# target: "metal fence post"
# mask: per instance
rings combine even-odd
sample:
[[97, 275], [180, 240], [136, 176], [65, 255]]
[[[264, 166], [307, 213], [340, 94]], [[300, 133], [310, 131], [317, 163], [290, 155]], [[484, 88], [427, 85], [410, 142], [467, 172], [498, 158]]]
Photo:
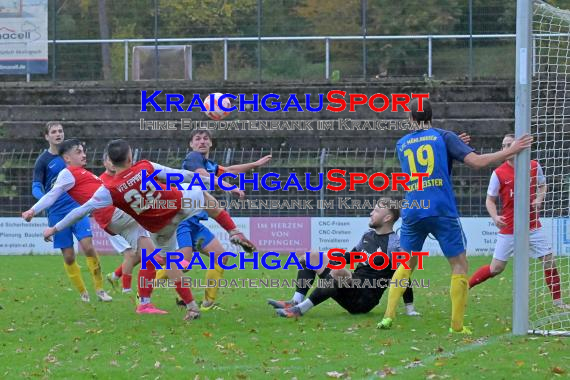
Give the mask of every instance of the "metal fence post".
[[363, 68], [363, 79], [366, 80], [367, 72], [367, 49], [366, 45], [367, 25], [366, 20], [367, 14], [366, 9], [367, 11], [367, 0], [362, 0], [362, 35], [363, 39], [362, 44], [362, 52], [363, 58], [362, 56], [363, 62], [362, 60]]
[[261, 64], [262, 60], [261, 53], [262, 55], [261, 48], [261, 28], [262, 6], [262, 0], [258, 0], [257, 19], [257, 31], [258, 37], [257, 35], [258, 43], [258, 53], [257, 57], [258, 73], [258, 82], [261, 82], [262, 74]]
[[129, 80], [129, 42], [130, 41], [126, 40], [124, 42], [124, 80], [127, 81]]
[[330, 77], [330, 40], [327, 36], [327, 38], [325, 38], [325, 78], [327, 81]]
[[224, 50], [223, 55], [224, 75], [224, 80], [225, 82], [228, 78], [228, 42], [227, 38], [224, 38]]
[[428, 36], [428, 77], [431, 78], [432, 76], [432, 35]]
[[468, 77], [471, 82], [473, 78], [473, 25], [472, 21], [473, 9], [473, 1], [469, 0], [468, 6], [469, 8], [469, 12], [468, 10], [469, 16], [468, 26], [469, 30], [469, 75]]
[[57, 45], [56, 41], [57, 31], [57, 10], [56, 1], [52, 1], [53, 7], [52, 12], [53, 18], [52, 16], [53, 24], [53, 43], [52, 66], [52, 81], [56, 81], [57, 56]]

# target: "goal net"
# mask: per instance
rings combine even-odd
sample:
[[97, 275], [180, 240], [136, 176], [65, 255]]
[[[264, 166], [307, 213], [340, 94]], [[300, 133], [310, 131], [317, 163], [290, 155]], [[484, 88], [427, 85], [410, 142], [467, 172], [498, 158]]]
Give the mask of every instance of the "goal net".
[[[541, 220], [547, 239], [546, 243], [538, 241], [536, 245], [547, 244], [552, 246], [553, 260], [530, 259], [529, 276], [529, 324], [530, 332], [535, 333], [561, 335], [570, 335], [570, 311], [556, 305], [560, 302], [570, 304], [570, 223], [569, 219], [570, 165], [570, 11], [556, 8], [541, 1], [534, 1], [532, 24], [533, 44], [532, 48], [531, 131], [535, 139], [531, 155], [542, 167], [546, 178], [546, 195], [540, 213]], [[534, 240], [531, 232], [530, 241]], [[541, 189], [537, 186], [537, 193]]]

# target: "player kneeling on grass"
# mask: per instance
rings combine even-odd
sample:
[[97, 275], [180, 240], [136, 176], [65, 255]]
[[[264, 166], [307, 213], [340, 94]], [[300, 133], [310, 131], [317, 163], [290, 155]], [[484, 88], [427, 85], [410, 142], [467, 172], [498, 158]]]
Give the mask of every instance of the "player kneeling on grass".
[[[491, 264], [480, 267], [472, 276], [468, 283], [471, 288], [503, 272], [506, 267], [508, 260], [514, 253], [514, 197], [514, 157], [510, 157], [492, 173], [487, 193], [486, 207], [496, 226], [500, 229]], [[545, 281], [550, 290], [554, 306], [568, 310], [570, 306], [564, 303], [561, 297], [560, 279], [553, 254], [551, 245], [548, 240], [539, 220], [539, 212], [547, 192], [546, 178], [540, 165], [537, 161], [531, 160], [531, 177], [530, 194], [531, 199], [529, 244], [532, 255], [542, 261]], [[514, 141], [514, 135], [508, 133], [504, 138], [502, 144], [502, 150], [510, 148]], [[502, 206], [502, 215], [498, 215], [497, 208], [497, 197], [500, 197]]]
[[[304, 314], [313, 307], [331, 298], [352, 314], [367, 313], [379, 304], [381, 298], [395, 271], [391, 269], [391, 264], [381, 270], [374, 269], [367, 263], [359, 263], [353, 273], [346, 269], [332, 270], [326, 266], [329, 262], [328, 257], [324, 256], [322, 265], [316, 271], [306, 267], [298, 272], [297, 280], [300, 284], [291, 300], [285, 301], [268, 300], [268, 303], [276, 309], [278, 315], [290, 318], [298, 317]], [[385, 252], [390, 258], [392, 252], [400, 252], [399, 238], [393, 229], [393, 224], [399, 219], [399, 209], [381, 207], [377, 205], [370, 214], [369, 230], [363, 236], [352, 252], [365, 252], [369, 256], [375, 252]], [[413, 304], [413, 289], [408, 286], [403, 295], [407, 314], [413, 316], [420, 315], [415, 310]], [[317, 274], [324, 281], [320, 281], [318, 286], [306, 300], [305, 298]], [[312, 265], [318, 265], [320, 253], [316, 252], [311, 254], [310, 260]], [[380, 256], [375, 256], [374, 263], [379, 266], [384, 265], [384, 258]], [[348, 264], [350, 260], [350, 252], [345, 252], [344, 257]], [[381, 199], [389, 201], [389, 197]]]

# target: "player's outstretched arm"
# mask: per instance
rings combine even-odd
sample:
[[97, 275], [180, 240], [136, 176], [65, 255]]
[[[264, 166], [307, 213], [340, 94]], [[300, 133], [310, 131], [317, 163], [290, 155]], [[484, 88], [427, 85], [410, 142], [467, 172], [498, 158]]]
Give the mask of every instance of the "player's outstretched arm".
[[466, 155], [463, 162], [472, 168], [479, 169], [489, 166], [496, 162], [502, 162], [514, 155], [531, 146], [533, 139], [531, 135], [527, 134], [515, 140], [509, 148], [492, 153], [479, 155], [473, 152]]
[[225, 168], [226, 172], [234, 174], [245, 173], [251, 170], [264, 165], [268, 163], [272, 158], [272, 155], [267, 155], [256, 161], [243, 164], [233, 165]]
[[[192, 182], [196, 172], [183, 169], [176, 169], [158, 164], [151, 161], [152, 167], [153, 165], [154, 170], [160, 170], [156, 177], [161, 180], [165, 181], [167, 179], [168, 175], [177, 174], [181, 175], [183, 178], [183, 182]], [[205, 185], [210, 185], [210, 178], [209, 174], [204, 175], [201, 173], [199, 173], [202, 180]]]
[[110, 192], [103, 186], [101, 186], [88, 201], [81, 206], [74, 209], [70, 212], [59, 222], [54, 227], [50, 227], [44, 230], [44, 239], [49, 240], [52, 235], [72, 225], [93, 211], [99, 209], [110, 206], [113, 204]]
[[[168, 174], [179, 174], [183, 176], [183, 182], [192, 182], [195, 172], [190, 171], [182, 169], [176, 169], [164, 166], [151, 162], [153, 166], [154, 170], [162, 170], [156, 177], [161, 180], [166, 180]], [[238, 189], [228, 190], [228, 192], [232, 193], [241, 198], [242, 198], [246, 195]], [[201, 175], [200, 176], [205, 185], [210, 185], [210, 175], [205, 176]], [[228, 183], [222, 180], [222, 184], [227, 187], [231, 187], [232, 186]], [[214, 182], [215, 185], [219, 190], [217, 177], [214, 177], [215, 181]], [[226, 190], [220, 189], [224, 191]]]
[[58, 198], [74, 186], [74, 179], [70, 172], [66, 168], [59, 173], [59, 174], [51, 190], [45, 194], [28, 210], [22, 213], [22, 218], [28, 222], [32, 220], [33, 217], [54, 204]]

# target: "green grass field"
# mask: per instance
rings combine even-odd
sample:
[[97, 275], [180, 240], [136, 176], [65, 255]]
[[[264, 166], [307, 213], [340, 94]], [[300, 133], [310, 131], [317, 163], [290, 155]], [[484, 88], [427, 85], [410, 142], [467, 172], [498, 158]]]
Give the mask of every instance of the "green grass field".
[[[169, 315], [136, 315], [134, 297], [112, 292], [114, 302], [83, 304], [65, 276], [60, 256], [1, 257], [0, 286], [0, 329], [1, 333], [0, 378], [149, 378], [231, 379], [264, 378], [286, 379], [355, 378], [498, 379], [567, 377], [570, 371], [570, 340], [566, 338], [544, 337], [514, 337], [510, 335], [512, 281], [510, 268], [503, 275], [477, 287], [470, 294], [466, 322], [474, 329], [474, 335], [468, 338], [448, 335], [450, 304], [448, 295], [449, 271], [447, 263], [440, 257], [426, 259], [426, 270], [417, 272], [416, 278], [430, 279], [430, 289], [418, 289], [415, 293], [417, 309], [422, 313], [422, 317], [406, 317], [402, 307], [392, 330], [386, 331], [375, 329], [383, 313], [386, 299], [369, 315], [351, 316], [331, 300], [315, 308], [299, 320], [279, 319], [266, 303], [266, 298], [289, 298], [294, 289], [222, 289], [219, 301], [226, 310], [209, 312], [199, 320], [188, 323], [182, 321], [184, 313], [174, 305], [174, 289], [155, 290], [154, 304], [169, 311]], [[226, 271], [226, 278], [257, 278], [261, 276], [293, 278], [296, 271], [231, 271]], [[120, 257], [102, 257], [103, 270], [108, 273], [119, 263]], [[83, 256], [79, 261], [93, 300], [94, 294]], [[487, 257], [470, 258], [471, 271], [488, 261]], [[193, 293], [198, 300], [202, 298], [203, 290], [197, 289]], [[194, 270], [193, 275], [204, 277]]]

